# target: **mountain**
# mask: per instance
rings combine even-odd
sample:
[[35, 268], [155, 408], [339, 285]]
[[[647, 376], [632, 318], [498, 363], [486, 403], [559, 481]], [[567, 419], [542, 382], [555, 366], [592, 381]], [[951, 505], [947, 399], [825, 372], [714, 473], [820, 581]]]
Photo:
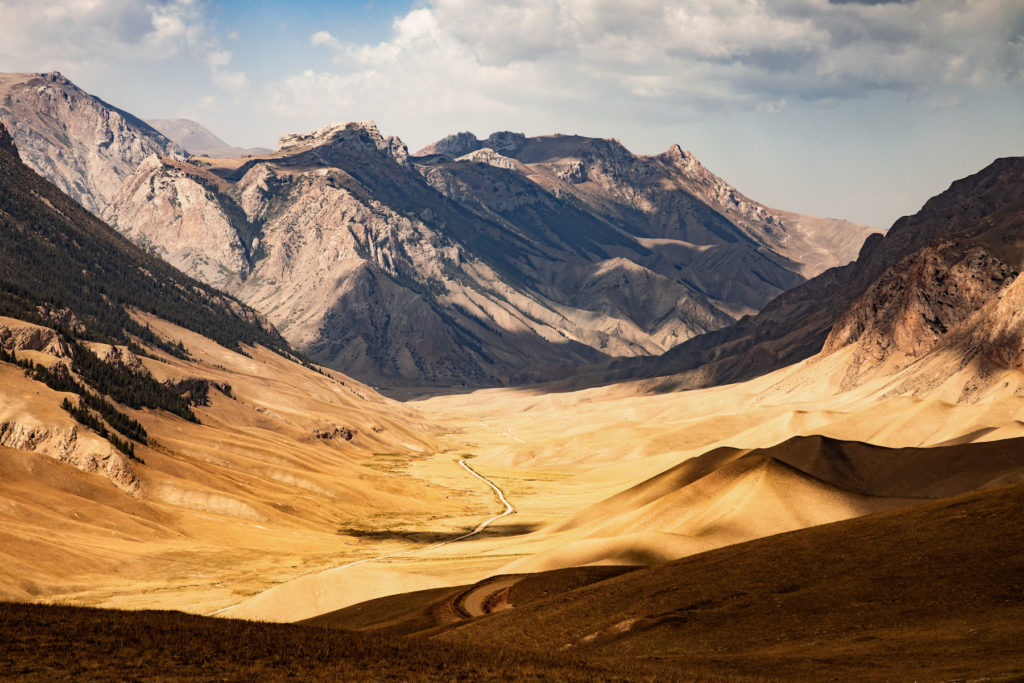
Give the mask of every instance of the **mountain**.
[[189, 119], [176, 118], [172, 119], [151, 119], [146, 122], [167, 138], [175, 143], [191, 155], [203, 155], [213, 157], [225, 157], [229, 158], [269, 153], [270, 149], [257, 147], [251, 148], [243, 148], [230, 145], [199, 123]]
[[183, 150], [142, 120], [83, 91], [58, 72], [32, 74], [0, 74], [0, 121], [13, 137], [26, 164], [96, 215], [104, 211], [123, 181], [140, 163], [153, 154], [181, 159]]
[[[871, 229], [772, 210], [742, 195], [677, 146], [653, 157], [635, 156], [616, 141], [559, 135], [534, 138], [503, 132], [481, 141], [466, 133], [440, 142], [420, 156], [410, 156], [398, 138], [384, 138], [372, 123], [336, 124], [311, 133], [285, 136], [274, 152], [244, 159], [183, 158], [183, 150], [148, 125], [86, 94], [58, 74], [5, 76], [6, 117], [27, 161], [135, 241], [195, 277], [229, 291], [266, 314], [292, 343], [318, 361], [380, 384], [395, 386], [491, 385], [538, 380], [613, 357], [655, 355], [752, 312], [826, 265], [848, 261]], [[157, 123], [191, 150], [224, 153], [222, 142], [194, 123], [163, 119]], [[87, 127], [96, 140], [76, 132]]]
[[[657, 354], [683, 340], [729, 324], [736, 313], [756, 310], [772, 296], [800, 282], [802, 265], [771, 249], [788, 243], [785, 225], [718, 182], [677, 147], [658, 157], [636, 157], [616, 142], [566, 136], [535, 138], [507, 134], [517, 147], [512, 157], [484, 148], [454, 159], [446, 155], [409, 156], [400, 140], [382, 136], [372, 123], [348, 123], [283, 138], [275, 153], [243, 161], [149, 159], [125, 182], [107, 215], [116, 229], [192, 274], [229, 291], [267, 315], [291, 342], [321, 363], [385, 386], [476, 385], [501, 384], [544, 377], [554, 366], [573, 367], [610, 357]], [[692, 193], [704, 182], [734, 203], [710, 205]], [[566, 175], [565, 164], [586, 168], [586, 177]]]
[[[758, 243], [793, 261], [802, 276], [810, 278], [829, 268], [851, 262], [865, 239], [876, 230], [837, 219], [825, 219], [772, 209], [749, 198], [704, 167], [694, 155], [674, 144], [666, 153], [652, 157], [636, 157], [615, 140], [601, 140], [571, 135], [560, 135], [531, 138], [505, 130], [480, 141], [469, 131], [451, 135], [420, 150], [416, 155], [428, 158], [432, 156], [491, 158], [514, 158], [527, 166], [530, 178], [544, 186], [573, 193], [574, 199], [618, 222], [628, 224], [640, 216], [639, 232], [650, 230], [650, 224], [679, 221], [678, 214], [683, 213], [681, 237], [701, 245], [710, 241], [700, 228], [714, 220], [705, 215], [692, 220], [692, 211], [702, 211], [701, 202]], [[568, 181], [568, 187], [558, 185], [553, 178]], [[740, 269], [736, 275], [747, 277]]]
[[823, 350], [833, 351], [865, 334], [863, 344], [874, 344], [873, 358], [879, 362], [890, 352], [879, 349], [890, 345], [917, 353], [931, 347], [939, 335], [969, 317], [977, 307], [1000, 298], [1003, 287], [1012, 283], [1020, 267], [1016, 244], [1024, 195], [1024, 157], [999, 159], [972, 176], [954, 182], [949, 189], [928, 201], [917, 214], [897, 220], [885, 235], [870, 236], [854, 263], [829, 270], [772, 300], [758, 315], [744, 317], [734, 325], [683, 343], [657, 358], [616, 361], [582, 381], [614, 381], [632, 377], [672, 376], [661, 388], [688, 388], [740, 381], [801, 361]]

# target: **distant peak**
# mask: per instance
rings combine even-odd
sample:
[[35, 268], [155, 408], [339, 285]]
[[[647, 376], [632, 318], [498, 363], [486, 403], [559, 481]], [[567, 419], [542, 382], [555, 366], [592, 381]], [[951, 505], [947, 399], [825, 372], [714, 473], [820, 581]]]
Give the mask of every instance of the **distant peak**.
[[455, 158], [461, 157], [481, 149], [482, 145], [474, 133], [466, 131], [448, 135], [416, 152], [416, 156], [426, 156], [434, 154], [440, 154]]
[[75, 86], [72, 82], [59, 71], [52, 71], [50, 72], [40, 73], [38, 77], [42, 78], [46, 82], [64, 86]]
[[502, 154], [509, 155], [513, 155], [526, 143], [526, 134], [509, 131], [499, 131], [491, 134], [482, 144], [482, 145]]

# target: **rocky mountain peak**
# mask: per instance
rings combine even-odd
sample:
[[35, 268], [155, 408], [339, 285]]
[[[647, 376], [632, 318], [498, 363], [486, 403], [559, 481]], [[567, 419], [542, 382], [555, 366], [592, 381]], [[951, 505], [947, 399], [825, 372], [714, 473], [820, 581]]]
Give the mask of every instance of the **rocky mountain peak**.
[[432, 154], [441, 154], [454, 158], [461, 157], [480, 149], [481, 145], [480, 140], [471, 132], [465, 131], [449, 135], [423, 148], [416, 153], [417, 156], [426, 156]]
[[462, 157], [485, 148], [492, 150], [504, 156], [513, 157], [527, 142], [526, 134], [509, 131], [500, 131], [491, 133], [485, 140], [480, 140], [471, 132], [465, 131], [449, 135], [417, 151], [416, 156], [427, 156], [433, 154], [440, 154], [455, 158]]
[[279, 140], [275, 153], [279, 155], [294, 155], [320, 148], [346, 148], [354, 145], [386, 152], [400, 165], [408, 165], [408, 150], [405, 144], [396, 136], [383, 137], [374, 121], [366, 121], [333, 123], [309, 132], [284, 135]]
[[506, 156], [514, 156], [522, 147], [526, 142], [526, 137], [524, 134], [510, 131], [499, 131], [491, 134], [486, 140], [482, 142], [482, 146], [486, 147]]
[[512, 159], [499, 153], [488, 147], [484, 147], [459, 157], [455, 161], [465, 161], [479, 163], [483, 163], [500, 168], [513, 170], [516, 166], [516, 162]]
[[59, 71], [51, 71], [40, 75], [46, 82], [79, 89]]

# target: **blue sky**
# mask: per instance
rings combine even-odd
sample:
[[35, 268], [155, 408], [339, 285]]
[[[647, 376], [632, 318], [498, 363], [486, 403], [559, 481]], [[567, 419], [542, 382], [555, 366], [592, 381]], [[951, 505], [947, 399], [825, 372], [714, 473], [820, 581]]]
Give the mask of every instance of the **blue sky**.
[[506, 128], [536, 135], [557, 132], [617, 138], [637, 153], [658, 153], [677, 142], [750, 197], [779, 208], [888, 227], [898, 216], [916, 211], [926, 199], [999, 156], [1024, 155], [1024, 4], [1016, 0], [919, 0], [915, 2], [800, 0], [488, 0], [436, 0], [352, 2], [251, 2], [204, 0], [0, 0], [0, 71], [60, 71], [87, 90], [144, 118], [185, 117], [196, 119], [232, 144], [273, 146], [278, 136], [343, 120], [375, 119], [384, 134], [401, 136], [412, 151], [448, 133], [469, 129], [481, 136]]

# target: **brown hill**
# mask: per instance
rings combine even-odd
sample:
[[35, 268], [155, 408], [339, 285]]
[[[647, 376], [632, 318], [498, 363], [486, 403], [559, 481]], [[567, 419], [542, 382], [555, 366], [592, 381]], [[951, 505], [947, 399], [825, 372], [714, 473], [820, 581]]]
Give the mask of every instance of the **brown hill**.
[[464, 623], [436, 637], [449, 642], [518, 642], [527, 647], [585, 653], [597, 661], [639, 659], [667, 667], [786, 678], [944, 679], [966, 677], [1015, 677], [1023, 674], [1018, 624], [1024, 613], [1019, 576], [1024, 575], [1021, 522], [1024, 485], [1015, 485], [754, 541], [635, 572]]
[[1017, 481], [1024, 481], [1024, 439], [924, 448], [894, 449], [815, 436], [794, 437], [773, 447], [748, 450], [721, 448], [688, 460], [651, 479], [585, 509], [538, 534], [555, 534], [556, 547], [512, 562], [502, 569], [509, 573], [538, 571], [589, 564], [648, 564], [682, 557], [725, 545], [905, 506], [919, 500], [939, 498]]
[[[133, 612], [4, 604], [0, 608], [0, 675], [42, 679], [150, 677], [281, 677], [427, 680], [464, 676], [475, 680], [514, 679], [888, 680], [1017, 679], [1024, 675], [1019, 629], [1024, 613], [1020, 581], [1024, 567], [1024, 485], [1014, 485], [754, 541], [625, 574], [605, 567], [606, 575], [554, 572], [530, 576], [508, 592], [513, 609], [439, 626], [436, 620], [411, 617], [432, 599], [425, 593], [406, 597], [407, 619], [393, 615], [380, 633], [354, 633], [313, 626], [266, 624], [203, 618], [169, 612]], [[372, 616], [350, 609], [335, 623], [373, 627]], [[399, 613], [398, 597], [364, 606]], [[420, 635], [407, 638], [395, 635], [403, 629]]]

